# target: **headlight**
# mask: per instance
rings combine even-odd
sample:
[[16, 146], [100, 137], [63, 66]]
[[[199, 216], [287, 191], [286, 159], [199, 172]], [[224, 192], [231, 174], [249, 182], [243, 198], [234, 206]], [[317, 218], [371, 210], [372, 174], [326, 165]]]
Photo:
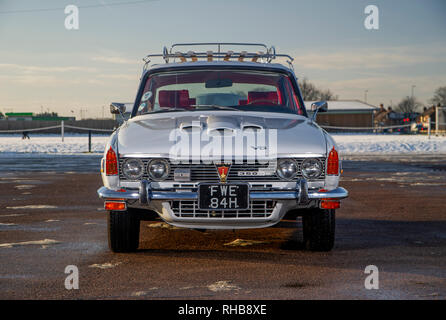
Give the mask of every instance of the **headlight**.
[[280, 159], [278, 162], [277, 167], [277, 171], [276, 171], [278, 176], [283, 179], [290, 180], [294, 178], [297, 175], [298, 169], [297, 163], [292, 159]]
[[128, 159], [126, 160], [125, 160], [122, 167], [123, 173], [126, 177], [132, 180], [136, 180], [142, 177], [142, 176], [144, 172], [144, 165], [142, 161], [138, 159]]
[[149, 175], [151, 179], [156, 181], [163, 180], [169, 175], [169, 169], [170, 171], [169, 165], [167, 161], [163, 159], [153, 159], [149, 162], [147, 170]]
[[323, 171], [323, 167], [321, 162], [317, 159], [308, 158], [303, 161], [302, 164], [301, 168], [302, 174], [305, 178], [312, 179], [318, 178], [322, 173]]

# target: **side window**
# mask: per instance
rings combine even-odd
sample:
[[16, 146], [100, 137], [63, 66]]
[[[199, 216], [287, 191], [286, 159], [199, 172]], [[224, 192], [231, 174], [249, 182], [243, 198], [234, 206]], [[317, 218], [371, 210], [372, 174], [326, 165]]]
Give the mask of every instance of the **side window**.
[[156, 91], [152, 91], [153, 83], [153, 79], [149, 78], [144, 88], [143, 93], [141, 97], [140, 104], [138, 105], [136, 114], [138, 115], [149, 112], [155, 110], [154, 105]]

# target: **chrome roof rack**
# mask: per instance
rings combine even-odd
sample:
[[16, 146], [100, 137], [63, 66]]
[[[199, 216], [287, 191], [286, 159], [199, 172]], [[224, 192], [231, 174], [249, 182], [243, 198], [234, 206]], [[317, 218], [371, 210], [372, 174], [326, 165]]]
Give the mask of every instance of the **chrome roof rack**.
[[[215, 60], [218, 61], [232, 61], [236, 60], [240, 62], [249, 61], [253, 62], [270, 63], [275, 59], [280, 58], [287, 58], [287, 62], [290, 68], [293, 68], [292, 63], [294, 59], [289, 54], [277, 54], [274, 45], [268, 48], [265, 44], [257, 43], [247, 43], [213, 42], [207, 43], [180, 43], [174, 44], [168, 49], [164, 46], [162, 54], [149, 54], [143, 59], [145, 63], [144, 70], [148, 69], [151, 59], [157, 57], [162, 57], [166, 63], [175, 62], [179, 59], [179, 63], [187, 62], [189, 58], [192, 63], [200, 60], [211, 62]], [[262, 51], [250, 52], [244, 50], [237, 52], [230, 50], [223, 50], [223, 47], [255, 47], [262, 48]], [[178, 47], [207, 47], [208, 50], [204, 51], [204, 50], [196, 52], [191, 50], [184, 52], [177, 50]], [[213, 47], [217, 51], [209, 50], [209, 47]]]

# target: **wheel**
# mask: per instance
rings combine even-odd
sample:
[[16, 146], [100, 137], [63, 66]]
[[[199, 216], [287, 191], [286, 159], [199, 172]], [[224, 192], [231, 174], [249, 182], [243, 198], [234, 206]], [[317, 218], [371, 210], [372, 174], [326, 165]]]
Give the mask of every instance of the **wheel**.
[[304, 242], [307, 249], [313, 251], [331, 251], [334, 245], [335, 233], [335, 210], [331, 209], [312, 209], [302, 217]]
[[133, 252], [138, 248], [139, 244], [140, 220], [137, 212], [133, 212], [130, 208], [126, 211], [109, 211], [108, 220], [108, 238], [109, 248], [114, 252]]

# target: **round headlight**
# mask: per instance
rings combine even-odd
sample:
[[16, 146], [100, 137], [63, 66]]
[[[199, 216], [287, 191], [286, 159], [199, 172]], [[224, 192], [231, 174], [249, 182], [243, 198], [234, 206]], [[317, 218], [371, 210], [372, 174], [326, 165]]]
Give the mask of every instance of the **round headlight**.
[[126, 160], [125, 160], [122, 166], [123, 173], [128, 179], [135, 180], [141, 178], [144, 172], [144, 165], [142, 161], [138, 159], [128, 159]]
[[166, 179], [169, 174], [169, 165], [167, 161], [163, 159], [154, 159], [149, 162], [147, 170], [149, 175], [151, 179], [157, 181]]
[[278, 161], [277, 168], [277, 174], [280, 178], [288, 180], [292, 179], [297, 175], [298, 169], [297, 163], [292, 159], [281, 159]]
[[303, 160], [301, 168], [302, 174], [305, 178], [312, 179], [318, 178], [322, 173], [323, 169], [322, 163], [317, 159], [313, 159], [310, 158]]

